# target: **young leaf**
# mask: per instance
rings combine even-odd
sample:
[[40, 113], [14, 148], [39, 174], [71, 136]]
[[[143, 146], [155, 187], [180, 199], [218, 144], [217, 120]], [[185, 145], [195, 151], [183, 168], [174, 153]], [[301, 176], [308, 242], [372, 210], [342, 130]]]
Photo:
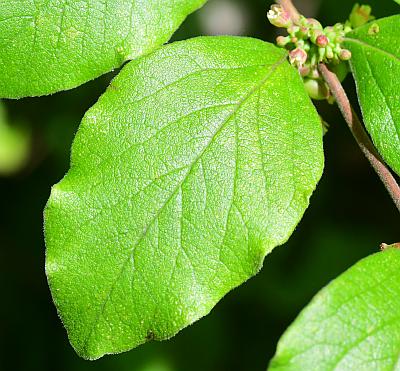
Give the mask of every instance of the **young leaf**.
[[400, 14], [375, 21], [355, 30], [349, 34], [345, 42], [345, 46], [352, 51], [352, 58], [350, 62], [356, 85], [365, 124], [377, 148], [382, 156], [395, 172], [400, 175], [400, 91], [399, 87], [400, 81]]
[[286, 370], [307, 371], [316, 369], [321, 370], [398, 370], [400, 345], [400, 319], [399, 315], [400, 297], [400, 250], [395, 248], [388, 249], [362, 260], [322, 290], [301, 313], [279, 341], [276, 355], [271, 362], [269, 367], [270, 371]]
[[147, 53], [167, 42], [186, 16], [204, 4], [206, 0], [148, 0], [144, 1], [124, 0], [97, 0], [75, 1], [57, 0], [53, 1], [35, 0], [20, 0], [16, 1], [0, 0], [0, 69], [1, 73], [0, 84], [0, 97], [15, 98], [44, 95], [72, 88], [95, 78], [120, 66], [126, 61]]
[[220, 37], [205, 37], [172, 44], [127, 65], [94, 107], [86, 114], [73, 145], [71, 170], [53, 190], [45, 212], [47, 253], [46, 269], [54, 300], [68, 332], [71, 343], [82, 357], [94, 359], [105, 354], [124, 351], [152, 339], [166, 339], [208, 313], [225, 294], [258, 272], [267, 253], [287, 240], [306, 209], [311, 195], [321, 175], [323, 166], [322, 129], [319, 117], [306, 93], [297, 71], [288, 64], [285, 52], [270, 44], [250, 38]]

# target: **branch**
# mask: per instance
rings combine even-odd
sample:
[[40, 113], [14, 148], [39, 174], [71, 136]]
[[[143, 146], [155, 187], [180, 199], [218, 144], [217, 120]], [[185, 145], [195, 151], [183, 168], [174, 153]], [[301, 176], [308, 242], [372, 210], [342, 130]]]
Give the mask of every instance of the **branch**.
[[[365, 130], [357, 115], [353, 109], [347, 96], [341, 84], [336, 75], [327, 68], [325, 64], [319, 64], [319, 70], [328, 85], [349, 128], [357, 142], [360, 148], [376, 172], [388, 191], [397, 208], [400, 213], [400, 187], [394, 177], [377, 151]], [[294, 24], [299, 19], [300, 15], [298, 11], [291, 0], [275, 0], [289, 14]]]
[[282, 6], [282, 8], [286, 10], [289, 13], [290, 17], [294, 23], [296, 23], [300, 17], [300, 14], [296, 8], [293, 4], [291, 0], [278, 0], [275, 2]]
[[335, 74], [328, 69], [326, 65], [320, 63], [319, 70], [324, 78], [337, 102], [339, 108], [349, 128], [362, 151], [382, 181], [394, 202], [398, 210], [400, 211], [400, 187], [394, 177], [377, 151], [374, 146], [355, 112], [352, 107], [348, 98], [340, 82]]

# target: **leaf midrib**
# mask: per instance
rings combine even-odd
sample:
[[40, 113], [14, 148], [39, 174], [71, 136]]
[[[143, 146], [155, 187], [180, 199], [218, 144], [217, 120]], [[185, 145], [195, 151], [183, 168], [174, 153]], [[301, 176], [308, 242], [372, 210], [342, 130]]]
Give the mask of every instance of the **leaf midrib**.
[[400, 62], [400, 58], [394, 54], [390, 52], [380, 48], [372, 45], [366, 42], [359, 39], [351, 38], [346, 38], [343, 40], [350, 42], [350, 43], [353, 42], [357, 44], [359, 44], [365, 47], [367, 47], [386, 55], [390, 57], [390, 58], [394, 58], [397, 62]]
[[148, 231], [154, 222], [159, 216], [164, 208], [176, 194], [184, 183], [196, 164], [207, 150], [215, 138], [223, 129], [226, 125], [235, 115], [247, 100], [259, 89], [265, 84], [267, 80], [271, 77], [278, 67], [284, 63], [286, 59], [286, 54], [274, 64], [272, 66], [268, 65], [268, 70], [264, 77], [240, 100], [235, 104], [235, 108], [231, 111], [197, 157], [194, 160], [190, 166], [188, 172], [178, 184], [164, 203], [162, 204], [157, 212], [149, 222], [148, 226], [144, 228], [143, 232], [139, 237], [121, 267], [115, 279], [112, 283], [110, 288], [99, 311], [94, 320], [88, 335], [82, 349], [84, 353], [88, 355], [87, 351], [91, 338], [100, 318], [103, 314], [106, 306], [118, 281], [131, 257], [131, 255], [140, 242], [146, 237]]
[[389, 112], [390, 117], [395, 130], [397, 135], [397, 142], [400, 143], [400, 129], [396, 124], [392, 110], [391, 106], [389, 104], [388, 100], [381, 87], [374, 73], [367, 55], [366, 55], [364, 51], [365, 59], [366, 61], [370, 72], [372, 77], [375, 82], [375, 84], [379, 91], [382, 96], [386, 106]]

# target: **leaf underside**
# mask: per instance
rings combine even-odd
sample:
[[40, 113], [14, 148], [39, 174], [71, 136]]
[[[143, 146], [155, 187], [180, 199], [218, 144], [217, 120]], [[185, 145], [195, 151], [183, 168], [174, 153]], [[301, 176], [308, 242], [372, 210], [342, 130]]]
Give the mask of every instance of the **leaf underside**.
[[298, 73], [286, 62], [286, 53], [272, 45], [250, 38], [210, 37], [200, 38], [172, 44], [126, 65], [96, 105], [86, 113], [73, 145], [71, 169], [63, 180], [53, 188], [45, 213], [45, 225], [47, 252], [46, 270], [55, 303], [75, 349], [84, 358], [95, 359], [105, 354], [128, 350], [151, 339], [167, 339], [209, 312], [226, 293], [258, 272], [265, 256], [274, 247], [286, 241], [303, 215], [323, 169], [322, 129], [320, 119], [306, 93]]
[[44, 95], [76, 87], [120, 66], [126, 61], [147, 53], [167, 42], [186, 16], [204, 4], [206, 0], [148, 0], [144, 1], [126, 0], [88, 0], [82, 1], [60, 0], [49, 1], [41, 0], [0, 0], [0, 69], [1, 73], [0, 84], [0, 98], [15, 98]]
[[270, 371], [348, 370], [367, 371], [374, 370], [387, 371], [398, 370], [400, 362], [400, 319], [399, 315], [400, 299], [400, 249], [390, 248], [389, 249], [371, 256], [359, 262], [321, 291], [301, 313], [279, 341], [277, 352], [269, 367]]
[[400, 78], [400, 14], [370, 23], [348, 34], [345, 45], [353, 53], [350, 62], [357, 89], [360, 104], [367, 129], [372, 138], [375, 145], [382, 156], [395, 172], [400, 176]]

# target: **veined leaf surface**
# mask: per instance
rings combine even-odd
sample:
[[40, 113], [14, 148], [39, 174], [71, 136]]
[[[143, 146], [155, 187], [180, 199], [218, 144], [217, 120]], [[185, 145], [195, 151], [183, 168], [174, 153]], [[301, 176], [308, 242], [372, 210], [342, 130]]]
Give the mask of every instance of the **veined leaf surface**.
[[356, 85], [365, 124], [378, 150], [384, 159], [399, 176], [400, 174], [400, 91], [399, 85], [400, 67], [400, 15], [377, 20], [359, 28], [348, 35], [344, 45], [353, 52], [350, 62]]
[[279, 341], [277, 352], [269, 367], [270, 371], [350, 370], [367, 371], [371, 370], [390, 371], [399, 369], [400, 360], [400, 319], [399, 315], [400, 299], [400, 249], [389, 247], [386, 251], [367, 257], [352, 267], [322, 290], [302, 312]]
[[88, 0], [82, 1], [60, 0], [0, 0], [0, 98], [15, 98], [44, 95], [76, 87], [120, 66], [126, 61], [148, 53], [168, 41], [173, 33], [179, 26], [186, 16], [204, 4], [206, 0]]
[[45, 215], [47, 254], [46, 269], [54, 300], [69, 334], [70, 341], [81, 356], [92, 359], [111, 353], [124, 351], [151, 339], [166, 339], [208, 313], [225, 294], [258, 272], [267, 253], [286, 241], [303, 215], [322, 172], [323, 165], [322, 128], [319, 117], [306, 92], [297, 71], [288, 64], [285, 52], [271, 45], [255, 39], [230, 37], [205, 37], [172, 44], [126, 65], [98, 103], [86, 114], [73, 145], [71, 169], [63, 180], [53, 188]]

